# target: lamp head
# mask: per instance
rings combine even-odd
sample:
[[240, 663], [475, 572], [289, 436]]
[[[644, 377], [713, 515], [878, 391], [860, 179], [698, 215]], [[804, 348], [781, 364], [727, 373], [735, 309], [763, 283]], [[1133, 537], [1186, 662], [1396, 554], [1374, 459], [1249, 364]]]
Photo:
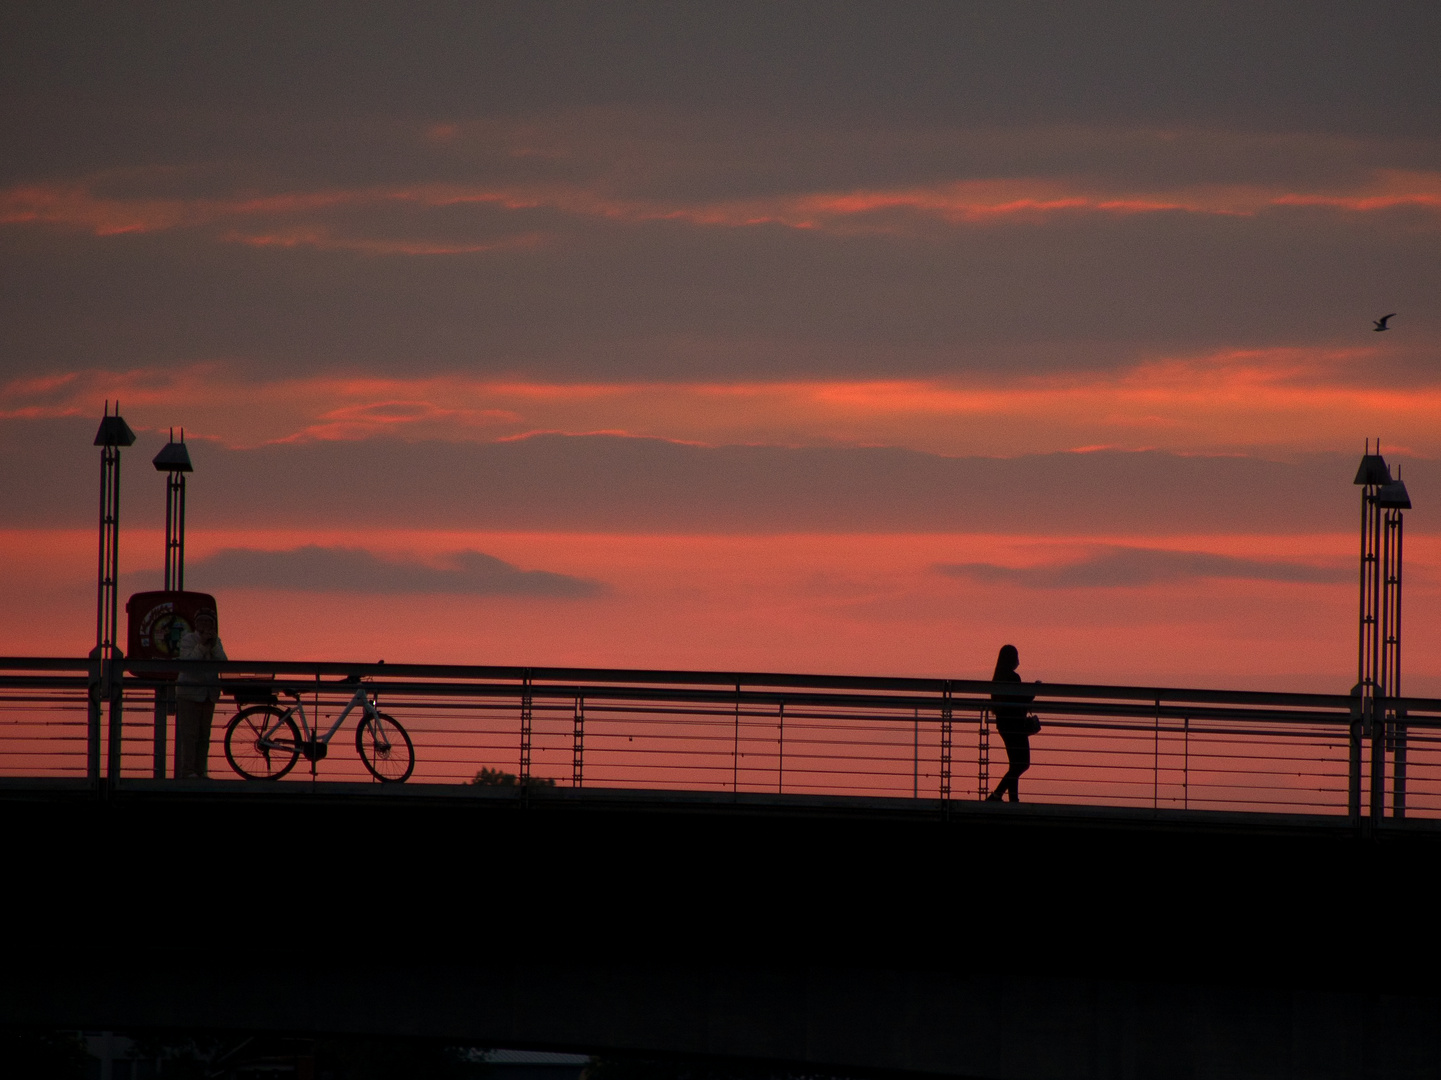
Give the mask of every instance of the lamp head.
[[1382, 486], [1376, 494], [1376, 502], [1379, 507], [1390, 509], [1410, 509], [1412, 505], [1406, 488], [1402, 480], [1396, 479]]
[[172, 440], [163, 447], [152, 460], [156, 471], [179, 472], [192, 472], [193, 468], [186, 444], [182, 442], [177, 443]]
[[1390, 471], [1383, 457], [1378, 453], [1367, 453], [1362, 459], [1354, 481], [1355, 485], [1382, 486], [1391, 483]]
[[114, 415], [107, 414], [102, 420], [92, 445], [106, 447], [127, 447], [134, 444], [136, 436], [117, 411]]

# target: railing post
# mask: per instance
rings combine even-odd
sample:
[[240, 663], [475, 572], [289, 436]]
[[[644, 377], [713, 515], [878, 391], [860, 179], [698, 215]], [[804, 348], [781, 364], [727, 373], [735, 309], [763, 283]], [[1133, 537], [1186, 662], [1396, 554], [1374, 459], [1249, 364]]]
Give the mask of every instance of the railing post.
[[90, 654], [90, 660], [87, 693], [86, 768], [86, 778], [94, 784], [100, 780], [102, 692], [102, 674], [101, 647], [97, 646]]
[[1365, 699], [1362, 695], [1362, 684], [1358, 683], [1353, 689], [1348, 732], [1348, 760], [1347, 813], [1352, 825], [1359, 826], [1361, 811], [1361, 793], [1363, 726]]
[[918, 706], [913, 712], [913, 799], [918, 797], [919, 759], [919, 711]]
[[168, 716], [171, 708], [170, 699], [172, 688], [166, 685], [160, 685], [155, 688], [152, 769], [154, 779], [166, 779], [167, 766]]
[[532, 746], [532, 681], [530, 669], [525, 669], [523, 676], [521, 704], [521, 715], [519, 781], [524, 786], [530, 778]]
[[1363, 726], [1362, 720], [1357, 716], [1350, 721], [1348, 756], [1348, 816], [1353, 824], [1359, 824], [1361, 812]]
[[1189, 809], [1189, 716], [1184, 718], [1183, 751], [1183, 809]]
[[107, 664], [105, 681], [108, 700], [108, 719], [106, 772], [107, 780], [113, 784], [120, 779], [122, 759], [123, 691], [123, 653], [115, 647]]
[[579, 789], [582, 785], [583, 773], [585, 708], [583, 696], [577, 695], [574, 705], [573, 752], [572, 786]]
[[982, 707], [978, 713], [977, 774], [978, 799], [985, 800], [989, 793], [989, 729], [990, 712], [988, 707]]
[[738, 792], [738, 752], [740, 717], [740, 700], [741, 684], [737, 681], [736, 688], [735, 708], [734, 715], [733, 756], [733, 793]]
[[783, 794], [784, 768], [784, 744], [785, 702], [783, 698], [779, 703], [778, 712], [778, 783], [777, 790], [778, 794]]
[[1155, 715], [1153, 745], [1153, 809], [1157, 809], [1159, 804], [1159, 773], [1160, 769], [1159, 758], [1161, 706], [1159, 696], [1155, 702]]
[[1394, 745], [1392, 761], [1393, 770], [1392, 791], [1392, 816], [1397, 819], [1404, 819], [1406, 806], [1407, 754], [1407, 727], [1405, 710], [1399, 709], [1394, 712], [1393, 727], [1393, 741]]
[[1385, 812], [1384, 802], [1385, 770], [1386, 763], [1384, 698], [1378, 691], [1372, 699], [1371, 742], [1370, 814], [1374, 826], [1380, 824]]
[[952, 749], [952, 723], [953, 715], [951, 683], [948, 679], [944, 684], [941, 707], [940, 734], [940, 797], [943, 804], [948, 804], [951, 797]]

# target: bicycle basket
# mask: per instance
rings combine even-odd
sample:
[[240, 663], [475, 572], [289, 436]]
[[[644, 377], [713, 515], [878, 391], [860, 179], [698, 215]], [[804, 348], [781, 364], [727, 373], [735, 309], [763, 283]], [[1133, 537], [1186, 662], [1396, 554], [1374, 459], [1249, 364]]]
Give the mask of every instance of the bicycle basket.
[[278, 697], [272, 685], [273, 676], [261, 678], [244, 678], [224, 680], [224, 690], [232, 696], [238, 708], [254, 705], [277, 705]]

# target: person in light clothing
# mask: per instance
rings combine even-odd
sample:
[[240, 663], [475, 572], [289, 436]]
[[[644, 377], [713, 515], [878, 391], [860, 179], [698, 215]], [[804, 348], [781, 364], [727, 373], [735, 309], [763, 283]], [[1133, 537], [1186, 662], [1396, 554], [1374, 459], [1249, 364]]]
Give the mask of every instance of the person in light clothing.
[[[195, 671], [186, 666], [179, 674], [176, 691], [176, 778], [207, 777], [210, 731], [215, 705], [219, 697], [218, 679], [213, 671]], [[203, 609], [194, 616], [194, 629], [182, 637], [179, 644], [178, 659], [189, 661], [225, 661], [227, 657], [217, 633], [217, 620], [213, 611]]]

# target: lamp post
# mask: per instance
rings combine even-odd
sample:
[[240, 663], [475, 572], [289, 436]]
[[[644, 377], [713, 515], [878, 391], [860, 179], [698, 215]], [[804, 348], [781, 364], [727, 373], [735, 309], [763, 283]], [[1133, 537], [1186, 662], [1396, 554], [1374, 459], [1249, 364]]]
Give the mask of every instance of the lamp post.
[[[182, 592], [184, 588], [184, 559], [186, 508], [186, 474], [193, 471], [182, 428], [180, 441], [176, 443], [172, 427], [169, 441], [155, 456], [152, 463], [156, 470], [167, 474], [164, 576], [163, 589], [165, 593]], [[158, 780], [166, 776], [168, 716], [175, 712], [175, 687], [163, 681], [155, 688], [152, 775]], [[167, 606], [172, 613], [177, 613], [176, 597], [169, 597]]]
[[118, 556], [120, 469], [120, 449], [134, 444], [135, 435], [120, 415], [117, 399], [115, 414], [111, 416], [108, 402], [93, 444], [102, 448], [100, 505], [96, 645], [90, 656], [98, 662], [99, 670], [92, 676], [87, 737], [87, 772], [90, 779], [98, 781], [100, 774], [100, 712], [102, 699], [109, 702], [109, 732], [106, 777], [118, 780], [120, 768], [121, 704], [119, 661], [124, 658], [116, 644], [118, 612]]
[[[1399, 466], [1397, 478], [1380, 488], [1376, 494], [1376, 505], [1382, 517], [1380, 638], [1381, 650], [1379, 704], [1400, 698], [1403, 531], [1404, 511], [1412, 507], [1405, 484], [1399, 479]], [[1388, 715], [1377, 713], [1384, 724], [1384, 739], [1380, 745], [1382, 767], [1386, 750], [1392, 753], [1392, 816], [1401, 820], [1405, 815], [1406, 758], [1406, 728], [1403, 711], [1393, 704]], [[1373, 815], [1377, 804], [1376, 791], [1385, 785], [1383, 780], [1373, 779]], [[1376, 767], [1377, 744], [1373, 740], [1373, 771], [1380, 772]]]
[[182, 428], [181, 439], [177, 444], [172, 428], [170, 440], [158, 453], [152, 461], [156, 471], [167, 472], [164, 586], [165, 591], [182, 591], [184, 587], [184, 557], [186, 474], [193, 471]]
[[1362, 487], [1361, 500], [1360, 606], [1358, 632], [1358, 710], [1353, 720], [1350, 744], [1348, 811], [1353, 821], [1359, 821], [1363, 737], [1370, 734], [1371, 754], [1369, 813], [1374, 822], [1384, 817], [1385, 769], [1387, 751], [1393, 752], [1393, 816], [1404, 817], [1406, 760], [1404, 727], [1395, 711], [1388, 719], [1386, 701], [1400, 696], [1402, 555], [1403, 514], [1411, 505], [1404, 483], [1392, 477], [1378, 445], [1373, 454], [1368, 441], [1354, 483]]

